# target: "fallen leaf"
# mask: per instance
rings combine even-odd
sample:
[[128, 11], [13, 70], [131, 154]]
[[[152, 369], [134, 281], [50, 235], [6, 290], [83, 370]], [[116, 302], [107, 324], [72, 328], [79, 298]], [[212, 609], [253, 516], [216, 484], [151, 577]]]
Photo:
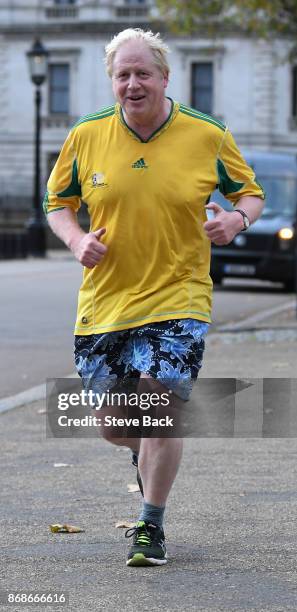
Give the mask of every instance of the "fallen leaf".
[[84, 530], [79, 527], [66, 524], [62, 525], [63, 524], [53, 524], [49, 526], [52, 533], [80, 533], [86, 531]]
[[68, 524], [64, 525], [68, 533], [81, 533], [85, 531], [85, 530], [79, 527], [75, 526], [67, 525]]
[[136, 526], [136, 523], [134, 522], [122, 521], [120, 521], [116, 523], [115, 527], [118, 528], [132, 528]]
[[131, 484], [127, 484], [127, 488], [129, 493], [132, 493], [140, 491], [138, 484], [134, 484], [135, 483]]

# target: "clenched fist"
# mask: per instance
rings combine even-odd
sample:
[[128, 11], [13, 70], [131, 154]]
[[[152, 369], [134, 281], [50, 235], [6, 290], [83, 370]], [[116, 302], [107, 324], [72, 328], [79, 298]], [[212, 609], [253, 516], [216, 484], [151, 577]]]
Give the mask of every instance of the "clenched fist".
[[91, 232], [82, 236], [76, 243], [72, 250], [75, 256], [82, 265], [88, 268], [92, 268], [96, 266], [101, 260], [107, 252], [107, 246], [106, 246], [100, 242], [101, 237], [105, 234], [107, 228], [101, 228], [93, 232]]
[[241, 216], [233, 211], [229, 212], [225, 211], [220, 205], [214, 202], [210, 202], [205, 208], [214, 212], [214, 218], [204, 223], [204, 229], [209, 239], [216, 245], [225, 245], [230, 243], [238, 232], [242, 231], [243, 221]]

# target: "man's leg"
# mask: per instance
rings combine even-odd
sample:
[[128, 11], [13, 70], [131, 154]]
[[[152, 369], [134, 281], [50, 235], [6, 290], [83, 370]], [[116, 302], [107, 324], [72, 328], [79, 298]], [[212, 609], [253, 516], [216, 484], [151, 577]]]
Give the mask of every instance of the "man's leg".
[[[135, 530], [128, 530], [126, 535], [130, 533], [134, 535], [134, 540], [128, 555], [127, 565], [131, 566], [152, 565], [161, 565], [167, 563], [167, 557], [165, 545], [165, 538], [163, 528], [163, 518], [166, 502], [176, 476], [182, 456], [183, 440], [179, 438], [165, 437], [141, 437], [138, 465], [143, 487], [143, 500], [142, 509]], [[154, 393], [158, 393], [160, 397], [165, 388], [149, 375], [141, 373], [141, 379], [148, 379], [145, 386], [147, 392], [148, 383]], [[173, 403], [177, 404], [178, 400], [172, 397]], [[162, 417], [162, 409], [158, 416]]]
[[[100, 433], [105, 440], [115, 445], [126, 446], [138, 454], [138, 469], [140, 473], [144, 491], [144, 496], [146, 503], [158, 507], [164, 507], [178, 470], [182, 454], [183, 440], [180, 438], [155, 437], [143, 438], [129, 437], [130, 428], [128, 426], [126, 436], [124, 428], [120, 437], [116, 436], [120, 429], [117, 427], [108, 427], [104, 426], [100, 428]], [[120, 408], [115, 407], [103, 408], [99, 411], [103, 421], [106, 415], [111, 415], [122, 419], [124, 415]], [[151, 391], [161, 393], [166, 389], [148, 375], [141, 373], [141, 379], [148, 379], [151, 384]], [[145, 386], [146, 392], [148, 389], [148, 382]], [[161, 527], [161, 520], [158, 525]]]
[[[128, 447], [132, 453], [132, 464], [137, 468], [137, 472], [136, 476], [138, 485], [141, 493], [143, 496], [143, 488], [138, 466], [138, 460], [141, 438], [135, 436], [138, 434], [133, 432], [133, 437], [131, 437], [131, 427], [121, 427], [123, 428], [101, 425], [98, 431], [100, 437], [106, 441], [115, 445]], [[120, 407], [102, 407], [100, 411], [101, 423], [104, 423], [104, 416], [114, 416], [119, 419], [123, 419], [125, 415], [124, 406], [122, 411]], [[139, 429], [139, 435], [141, 433]]]
[[[131, 436], [130, 427], [124, 427], [121, 428], [114, 426], [109, 426], [101, 425], [98, 429], [99, 436], [104, 440], [114, 445], [128, 447], [131, 451], [132, 455], [131, 459], [132, 463], [137, 469], [137, 482], [141, 493], [143, 496], [143, 490], [142, 483], [138, 467], [138, 459], [141, 439], [139, 437]], [[114, 409], [102, 407], [100, 411], [101, 422], [104, 423], [104, 416], [115, 416], [122, 419], [126, 414], [119, 409], [121, 408]], [[128, 436], [130, 431], [130, 437]], [[119, 431], [120, 428], [121, 433]]]
[[[183, 445], [183, 440], [179, 438], [164, 437], [160, 438], [152, 437], [143, 438], [141, 440], [138, 462], [138, 465], [143, 484], [145, 502], [157, 506], [165, 506], [167, 499], [176, 476], [181, 461]], [[149, 379], [152, 381], [153, 389], [158, 391], [159, 395], [164, 391], [163, 387], [145, 373], [141, 373], [141, 379]]]
[[143, 484], [145, 500], [150, 504], [157, 506], [165, 506], [169, 494], [178, 471], [182, 455], [183, 441], [181, 438], [142, 438], [139, 451], [138, 465]]

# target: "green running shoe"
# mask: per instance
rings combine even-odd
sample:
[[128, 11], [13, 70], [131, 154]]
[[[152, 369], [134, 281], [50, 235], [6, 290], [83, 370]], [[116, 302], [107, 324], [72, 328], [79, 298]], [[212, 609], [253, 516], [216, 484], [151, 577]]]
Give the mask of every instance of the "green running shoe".
[[142, 521], [138, 521], [135, 528], [128, 529], [124, 536], [128, 538], [133, 536], [133, 543], [130, 548], [126, 564], [129, 566], [150, 566], [163, 565], [167, 563], [167, 554], [166, 552], [164, 530], [152, 524]]

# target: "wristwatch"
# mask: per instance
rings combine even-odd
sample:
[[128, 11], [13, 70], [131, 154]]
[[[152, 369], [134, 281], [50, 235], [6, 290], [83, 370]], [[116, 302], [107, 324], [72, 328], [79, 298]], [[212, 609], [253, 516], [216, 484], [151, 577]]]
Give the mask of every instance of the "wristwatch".
[[240, 231], [246, 231], [250, 226], [250, 221], [247, 215], [243, 210], [237, 208], [232, 212], [237, 212], [242, 216], [244, 225], [243, 229]]

